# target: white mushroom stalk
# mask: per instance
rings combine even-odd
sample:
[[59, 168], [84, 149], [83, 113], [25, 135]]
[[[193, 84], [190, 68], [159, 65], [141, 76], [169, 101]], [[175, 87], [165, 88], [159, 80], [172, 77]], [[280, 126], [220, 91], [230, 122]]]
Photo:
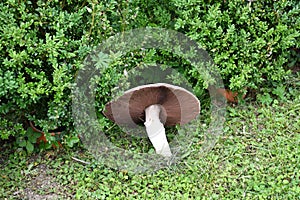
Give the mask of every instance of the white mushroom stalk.
[[161, 109], [161, 106], [157, 104], [149, 106], [145, 110], [145, 112], [146, 120], [144, 124], [146, 128], [147, 134], [151, 142], [155, 149], [156, 153], [161, 155], [165, 157], [169, 157], [172, 156], [172, 155], [166, 135], [164, 126], [161, 122], [159, 117]]

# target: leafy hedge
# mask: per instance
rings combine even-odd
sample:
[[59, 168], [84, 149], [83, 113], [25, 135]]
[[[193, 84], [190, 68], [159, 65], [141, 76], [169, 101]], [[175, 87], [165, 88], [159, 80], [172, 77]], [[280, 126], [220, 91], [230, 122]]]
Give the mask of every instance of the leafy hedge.
[[284, 80], [289, 72], [289, 63], [294, 61], [290, 59], [293, 53], [291, 48], [300, 48], [300, 4], [298, 0], [282, 1], [274, 1], [270, 0], [262, 1], [249, 1], [243, 0], [225, 1], [183, 0], [181, 1], [173, 1], [176, 7], [177, 20], [175, 26], [176, 30], [183, 32], [201, 44], [209, 53], [213, 58], [214, 62], [220, 67], [223, 79], [227, 81], [229, 87], [234, 90], [242, 90], [245, 92], [244, 88], [257, 89], [261, 87], [272, 87], [276, 82], [279, 83]]
[[34, 122], [34, 126], [38, 127], [45, 132], [48, 140], [53, 141], [58, 140], [49, 134], [50, 130], [57, 131], [62, 131], [69, 134], [65, 134], [65, 141], [72, 141], [75, 135], [72, 128], [70, 88], [74, 79], [76, 72], [82, 64], [82, 61], [90, 50], [98, 43], [118, 30], [113, 30], [112, 23], [106, 16], [105, 12], [113, 10], [117, 4], [113, 2], [109, 4], [94, 4], [90, 2], [82, 1], [21, 1], [8, 1], [5, 3], [0, 3], [0, 14], [1, 54], [0, 61], [1, 65], [0, 72], [0, 113], [1, 117], [0, 124], [0, 138], [7, 139], [10, 135], [20, 137], [24, 140], [29, 140], [28, 136], [32, 131], [28, 121]]
[[[288, 73], [289, 58], [292, 54], [291, 48], [299, 48], [300, 7], [296, 0], [282, 1], [251, 1], [235, 0], [231, 1], [177, 0], [144, 1], [140, 0], [132, 1], [91, 1], [87, 0], [73, 1], [44, 1], [40, 0], [26, 1], [8, 0], [0, 4], [0, 139], [7, 139], [11, 136], [18, 138], [20, 147], [26, 146], [29, 151], [32, 146], [24, 145], [32, 142], [32, 134], [33, 128], [29, 122], [33, 122], [35, 127], [45, 132], [46, 138], [50, 141], [45, 148], [60, 140], [70, 146], [79, 141], [73, 127], [71, 112], [71, 87], [86, 55], [103, 40], [116, 33], [135, 28], [154, 26], [175, 29], [186, 34], [195, 40], [207, 50], [220, 68], [224, 80], [228, 82], [230, 88], [238, 90], [248, 87], [254, 89], [263, 86], [267, 87], [275, 81], [280, 83]], [[111, 71], [110, 79], [100, 81], [101, 101], [98, 106], [103, 106], [109, 98], [110, 91], [123, 71], [122, 66], [128, 64], [129, 68], [149, 58], [160, 63], [166, 62], [175, 66], [194, 81], [193, 85], [201, 89], [199, 74], [193, 74], [186, 61], [175, 58], [166, 52], [154, 51], [136, 53], [119, 61]], [[49, 134], [54, 131], [63, 133], [57, 137]]]

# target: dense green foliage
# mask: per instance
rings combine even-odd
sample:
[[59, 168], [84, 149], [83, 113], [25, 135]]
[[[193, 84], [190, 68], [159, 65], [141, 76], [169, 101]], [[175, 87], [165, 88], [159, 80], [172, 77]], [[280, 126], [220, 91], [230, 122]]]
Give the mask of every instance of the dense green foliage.
[[[50, 147], [51, 143], [59, 140], [71, 146], [78, 141], [74, 130], [71, 109], [71, 87], [86, 55], [100, 43], [107, 38], [119, 32], [147, 26], [153, 26], [174, 29], [186, 34], [199, 43], [206, 50], [210, 53], [214, 61], [220, 68], [222, 76], [229, 87], [235, 90], [240, 90], [246, 87], [256, 89], [265, 86], [267, 92], [273, 86], [280, 89], [280, 82], [288, 75], [289, 63], [295, 63], [295, 57], [291, 49], [299, 48], [300, 7], [296, 0], [284, 1], [256, 1], [252, 2], [239, 0], [229, 1], [180, 1], [176, 0], [146, 1], [70, 1], [20, 1], [9, 0], [0, 4], [0, 139], [7, 139], [11, 136], [18, 137], [18, 144], [22, 147], [26, 144], [27, 150], [32, 150], [31, 140], [32, 130], [29, 125], [29, 121], [34, 122], [35, 126], [44, 131], [50, 143], [45, 147]], [[137, 52], [121, 59], [107, 71], [108, 76], [104, 76], [99, 85], [98, 95], [101, 101], [96, 103], [100, 108], [108, 101], [111, 89], [123, 73], [123, 66], [133, 67], [138, 63], [152, 59], [153, 62], [169, 64], [177, 68], [188, 76], [199, 96], [204, 94], [199, 74], [193, 72], [188, 63], [167, 52], [157, 51]], [[51, 136], [51, 131], [63, 131], [59, 137]]]
[[[95, 5], [84, 1], [71, 3], [63, 2], [40, 1], [34, 2], [26, 1], [22, 2], [16, 1], [9, 1], [6, 3], [1, 3], [1, 55], [0, 59], [1, 65], [0, 93], [1, 103], [0, 111], [1, 117], [1, 138], [7, 139], [9, 135], [22, 135], [26, 133], [22, 130], [28, 127], [28, 120], [34, 121], [36, 126], [38, 126], [46, 132], [49, 130], [62, 129], [66, 132], [71, 132], [72, 126], [70, 88], [76, 72], [80, 67], [82, 61], [93, 46], [113, 33], [113, 29], [110, 22], [104, 13], [108, 10], [114, 10], [115, 3], [106, 5], [100, 4]], [[51, 141], [50, 135], [48, 136]]]
[[246, 1], [242, 0], [232, 1], [218, 1], [218, 3], [197, 0], [187, 1], [175, 1], [177, 18], [175, 28], [180, 31], [185, 33], [193, 39], [199, 42], [209, 53], [213, 58], [214, 62], [219, 66], [223, 78], [231, 89], [236, 90], [240, 90], [244, 88], [257, 89], [261, 87], [273, 87], [274, 82], [280, 82], [285, 79], [288, 73], [290, 58], [292, 52], [291, 48], [295, 48], [300, 46], [300, 5], [298, 1]]

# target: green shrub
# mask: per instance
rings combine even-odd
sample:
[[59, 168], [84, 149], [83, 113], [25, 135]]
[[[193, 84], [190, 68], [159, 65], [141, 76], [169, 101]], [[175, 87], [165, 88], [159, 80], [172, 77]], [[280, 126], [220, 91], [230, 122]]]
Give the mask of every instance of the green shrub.
[[0, 56], [0, 139], [6, 139], [10, 136], [14, 136], [18, 137], [26, 134], [29, 130], [29, 121], [33, 121], [36, 127], [44, 131], [50, 141], [55, 140], [48, 133], [52, 130], [62, 131], [65, 141], [72, 141], [72, 138], [75, 134], [72, 124], [71, 109], [71, 86], [74, 81], [77, 71], [80, 67], [84, 58], [90, 51], [95, 46], [101, 41], [119, 30], [115, 30], [105, 14], [106, 10], [110, 11], [114, 9], [115, 1], [108, 4], [95, 4], [85, 1], [17, 1], [10, 0], [4, 3], [0, 3]]
[[274, 82], [280, 82], [284, 80], [289, 72], [288, 63], [293, 61], [288, 59], [293, 52], [289, 48], [300, 48], [300, 6], [299, 1], [294, 0], [284, 1], [256, 1], [236, 0], [230, 1], [180, 0], [182, 1], [172, 0], [175, 7], [177, 17], [175, 26], [176, 30], [183, 32], [196, 41], [209, 52], [215, 62], [220, 68], [222, 77], [230, 88], [237, 91], [241, 90], [245, 92], [244, 88], [257, 89], [264, 87], [271, 87]]
[[[74, 129], [71, 108], [71, 88], [77, 75], [78, 70], [82, 67], [84, 58], [106, 38], [116, 33], [161, 22], [166, 22], [167, 13], [161, 18], [158, 12], [164, 12], [165, 7], [158, 9], [155, 15], [162, 19], [147, 20], [147, 13], [143, 13], [149, 5], [139, 1], [128, 3], [128, 1], [41, 1], [24, 1], [8, 0], [0, 4], [0, 66], [0, 139], [7, 139], [11, 136], [16, 137], [20, 147], [24, 146], [24, 141], [32, 141], [28, 136], [33, 134], [29, 121], [34, 122], [34, 126], [43, 131], [49, 143], [45, 147], [51, 147], [51, 143], [56, 143], [58, 139], [73, 147], [77, 134]], [[110, 75], [104, 77], [99, 83], [97, 94], [101, 99], [96, 106], [100, 108], [109, 100], [110, 91], [123, 71], [122, 64], [125, 63], [121, 61], [106, 72]], [[55, 131], [62, 132], [59, 139], [49, 133]], [[134, 66], [139, 60], [128, 65]], [[36, 135], [41, 136], [37, 131]], [[154, 6], [154, 1], [150, 4]]]
[[[33, 133], [28, 121], [33, 121], [36, 127], [45, 132], [49, 143], [46, 147], [51, 147], [51, 143], [60, 140], [72, 147], [77, 141], [77, 134], [74, 129], [71, 108], [71, 88], [87, 54], [108, 37], [120, 32], [135, 28], [151, 26], [175, 29], [189, 36], [206, 49], [220, 68], [222, 76], [231, 89], [238, 90], [248, 87], [253, 89], [272, 86], [276, 82], [282, 81], [288, 73], [288, 64], [293, 62], [294, 56], [290, 48], [296, 49], [300, 47], [299, 32], [300, 23], [299, 14], [300, 10], [298, 1], [246, 1], [238, 0], [228, 1], [180, 0], [144, 1], [140, 0], [132, 1], [123, 0], [117, 1], [95, 1], [89, 0], [71, 1], [46, 1], [40, 0], [26, 1], [8, 0], [0, 4], [0, 135], [0, 139], [7, 139], [11, 136], [16, 137], [20, 147], [24, 147], [24, 140], [28, 149], [32, 150], [32, 146], [28, 142], [32, 143]], [[143, 62], [151, 61], [172, 66], [184, 74], [195, 88], [196, 93], [199, 97], [205, 94], [200, 73], [196, 73], [187, 61], [169, 52], [159, 50], [137, 51], [132, 54], [125, 55], [118, 60], [106, 71], [107, 75], [98, 82], [99, 86], [96, 97], [101, 100], [96, 102], [97, 108], [102, 108], [106, 102], [110, 99], [111, 89], [122, 75], [125, 65], [128, 70]], [[58, 138], [50, 135], [52, 131], [63, 132]]]

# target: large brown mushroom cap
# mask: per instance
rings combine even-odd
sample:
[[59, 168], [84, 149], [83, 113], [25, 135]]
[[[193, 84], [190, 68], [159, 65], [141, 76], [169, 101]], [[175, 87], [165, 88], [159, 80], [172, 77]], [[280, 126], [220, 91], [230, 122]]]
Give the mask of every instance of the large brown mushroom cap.
[[131, 89], [125, 92], [122, 96], [117, 99], [106, 104], [104, 114], [107, 117], [111, 120], [120, 125], [133, 125], [143, 123], [145, 120], [145, 114], [144, 110], [151, 105], [157, 104], [161, 105], [162, 111], [160, 114], [160, 118], [162, 122], [166, 126], [172, 126], [178, 124], [183, 125], [196, 118], [200, 111], [200, 102], [192, 93], [185, 89], [180, 87], [164, 83], [157, 83], [155, 84], [151, 84], [139, 86]]

